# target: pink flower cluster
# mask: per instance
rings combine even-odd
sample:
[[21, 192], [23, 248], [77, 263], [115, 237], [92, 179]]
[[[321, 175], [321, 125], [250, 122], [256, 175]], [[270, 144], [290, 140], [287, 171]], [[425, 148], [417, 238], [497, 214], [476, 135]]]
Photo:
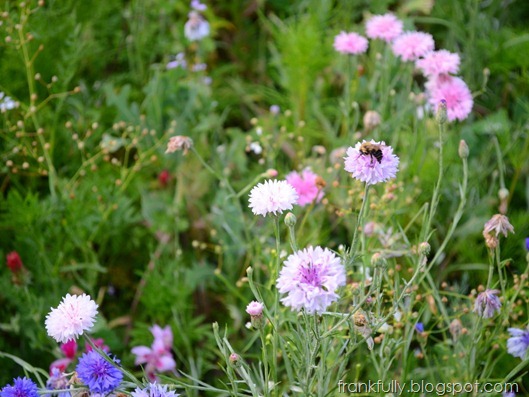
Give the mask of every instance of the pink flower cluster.
[[131, 351], [136, 356], [135, 365], [141, 365], [145, 364], [144, 369], [146, 374], [150, 381], [157, 381], [156, 373], [170, 371], [174, 371], [176, 367], [176, 364], [171, 352], [173, 340], [173, 336], [171, 328], [167, 325], [164, 329], [157, 325], [155, 325], [149, 329], [154, 336], [154, 340], [151, 347], [143, 346], [134, 347]]
[[[382, 40], [389, 44], [394, 54], [403, 61], [415, 62], [416, 68], [423, 73], [428, 80], [425, 86], [428, 101], [432, 109], [436, 109], [443, 98], [446, 102], [448, 121], [467, 119], [472, 110], [473, 104], [473, 97], [466, 83], [459, 77], [454, 76], [459, 72], [460, 56], [443, 49], [435, 51], [435, 43], [433, 37], [427, 33], [415, 31], [403, 32], [403, 23], [394, 15], [389, 13], [382, 15], [375, 15], [366, 22], [366, 36], [370, 39], [377, 39]], [[368, 43], [364, 37], [356, 33], [348, 33], [342, 32], [334, 39], [334, 47], [338, 52], [352, 54], [359, 54], [367, 51]]]

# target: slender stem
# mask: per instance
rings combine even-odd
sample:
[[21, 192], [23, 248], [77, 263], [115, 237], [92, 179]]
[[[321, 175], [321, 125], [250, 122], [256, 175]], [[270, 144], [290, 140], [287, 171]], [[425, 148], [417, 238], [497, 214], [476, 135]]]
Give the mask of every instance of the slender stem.
[[370, 185], [367, 182], [365, 185], [362, 204], [360, 209], [355, 227], [353, 234], [353, 237], [348, 255], [348, 257], [350, 260], [356, 251], [358, 243], [357, 236], [359, 228], [363, 227], [363, 219], [365, 215], [365, 211], [367, 204]]

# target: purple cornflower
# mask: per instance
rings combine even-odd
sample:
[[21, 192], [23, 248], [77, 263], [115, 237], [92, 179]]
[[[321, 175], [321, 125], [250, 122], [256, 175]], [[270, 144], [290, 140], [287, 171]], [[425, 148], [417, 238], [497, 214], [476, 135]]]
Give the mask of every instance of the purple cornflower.
[[167, 389], [167, 385], [161, 385], [154, 383], [149, 383], [144, 389], [136, 388], [135, 392], [131, 392], [131, 397], [177, 397], [180, 396], [173, 391]]
[[393, 150], [391, 146], [387, 146], [384, 142], [376, 142], [372, 140], [369, 142], [363, 141], [356, 144], [354, 148], [350, 146], [347, 150], [347, 157], [345, 157], [345, 170], [351, 173], [354, 178], [359, 180], [368, 184], [375, 184], [386, 181], [395, 177], [398, 170], [399, 158], [393, 154]]
[[529, 250], [529, 237], [525, 239], [525, 247], [528, 252]]
[[198, 0], [192, 0], [191, 3], [191, 8], [192, 8], [198, 11], [205, 11], [207, 8], [208, 7], [204, 4], [200, 3], [200, 1]]
[[25, 377], [23, 378], [19, 377], [13, 380], [13, 386], [9, 385], [9, 384], [0, 390], [0, 397], [39, 397], [38, 393], [37, 386], [32, 380]]
[[276, 283], [280, 293], [287, 295], [280, 300], [284, 305], [298, 311], [304, 309], [309, 313], [323, 313], [332, 302], [337, 301], [338, 297], [335, 291], [345, 284], [346, 279], [344, 267], [339, 258], [332, 251], [318, 247], [308, 247], [289, 256], [285, 262]]
[[[89, 389], [91, 392], [100, 393], [109, 393], [118, 387], [123, 377], [123, 373], [117, 368], [98, 353], [94, 351], [87, 352], [79, 359], [79, 363], [76, 368], [77, 375]], [[119, 360], [115, 358], [112, 360], [117, 364], [119, 364]]]
[[59, 368], [55, 367], [51, 371], [51, 375], [46, 384], [47, 389], [52, 390], [62, 390], [59, 392], [53, 394], [59, 397], [70, 397], [71, 395], [69, 391], [64, 391], [69, 388], [69, 379]]
[[508, 339], [507, 344], [508, 352], [515, 357], [524, 358], [529, 348], [529, 329], [522, 330], [515, 328], [508, 328], [508, 332], [510, 333], [511, 337]]
[[476, 299], [474, 308], [474, 312], [478, 313], [478, 315], [484, 318], [490, 318], [494, 316], [495, 312], [500, 310], [501, 306], [501, 303], [498, 297], [496, 295], [501, 291], [488, 289], [479, 294]]

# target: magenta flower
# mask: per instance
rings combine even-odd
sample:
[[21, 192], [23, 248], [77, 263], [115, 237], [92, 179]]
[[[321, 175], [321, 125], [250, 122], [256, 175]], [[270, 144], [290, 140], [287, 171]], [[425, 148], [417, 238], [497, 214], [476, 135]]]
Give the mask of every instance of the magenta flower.
[[302, 207], [315, 201], [320, 202], [324, 194], [322, 190], [322, 182], [320, 177], [309, 169], [304, 169], [301, 174], [294, 171], [290, 173], [286, 176], [286, 180], [295, 190], [299, 197], [297, 203]]
[[458, 54], [450, 52], [446, 50], [441, 50], [437, 51], [433, 51], [426, 54], [423, 58], [416, 61], [417, 68], [421, 70], [426, 77], [430, 78], [434, 78], [440, 75], [453, 74], [457, 74], [459, 70], [460, 58]]
[[277, 215], [286, 210], [291, 210], [298, 200], [298, 194], [294, 188], [287, 181], [268, 180], [263, 183], [260, 183], [251, 190], [249, 197], [249, 206], [254, 214], [265, 216], [269, 214]]
[[355, 146], [347, 148], [347, 157], [345, 157], [345, 170], [351, 173], [352, 177], [368, 184], [375, 184], [386, 181], [395, 177], [398, 170], [399, 158], [393, 154], [393, 150], [391, 146], [386, 146], [384, 141], [378, 142], [372, 141], [366, 143], [365, 139], [362, 143], [358, 142]]
[[406, 32], [395, 39], [392, 45], [392, 49], [395, 55], [399, 56], [404, 61], [414, 61], [419, 58], [434, 50], [434, 46], [435, 46], [433, 38], [430, 34], [422, 32]]
[[462, 121], [468, 117], [472, 110], [473, 104], [473, 100], [471, 92], [465, 82], [460, 77], [444, 76], [440, 76], [430, 80], [426, 84], [426, 89], [430, 104], [435, 109], [442, 99], [446, 100], [448, 122], [449, 121], [458, 120]]
[[490, 318], [494, 316], [495, 312], [500, 310], [501, 307], [501, 303], [498, 297], [496, 295], [501, 291], [488, 289], [479, 294], [476, 299], [474, 309], [473, 311], [483, 318]]
[[276, 283], [279, 292], [287, 295], [280, 300], [283, 304], [297, 311], [304, 310], [309, 313], [323, 313], [329, 305], [339, 298], [335, 291], [346, 283], [345, 269], [339, 258], [332, 251], [318, 247], [308, 247], [289, 256], [284, 263]]
[[73, 339], [61, 344], [60, 348], [63, 353], [67, 358], [72, 359], [75, 357], [78, 348], [77, 343], [75, 339]]
[[52, 311], [46, 316], [45, 324], [48, 334], [58, 342], [66, 342], [79, 336], [85, 331], [89, 330], [94, 324], [97, 313], [97, 304], [88, 295], [84, 294], [79, 296], [67, 294], [57, 308], [52, 308]]
[[347, 33], [343, 31], [335, 37], [333, 47], [334, 45], [335, 50], [343, 54], [356, 54], [365, 53], [368, 47], [368, 42], [366, 38], [356, 33]]
[[366, 24], [366, 34], [369, 38], [374, 39], [381, 39], [387, 42], [390, 42], [396, 38], [402, 33], [403, 25], [402, 21], [401, 21], [392, 14], [388, 13], [383, 15], [376, 15], [369, 19]]

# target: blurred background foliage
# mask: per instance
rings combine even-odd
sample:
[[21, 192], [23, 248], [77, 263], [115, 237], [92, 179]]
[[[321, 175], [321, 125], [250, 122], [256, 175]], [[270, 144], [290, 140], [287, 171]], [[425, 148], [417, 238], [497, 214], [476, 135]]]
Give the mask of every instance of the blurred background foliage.
[[[260, 267], [268, 261], [271, 225], [249, 214], [245, 195], [235, 198], [233, 193], [255, 183], [255, 176], [275, 167], [281, 178], [291, 170], [312, 166], [330, 185], [327, 206], [318, 206], [302, 216], [306, 231], [299, 244], [320, 244], [335, 248], [351, 240], [353, 222], [337, 213], [357, 204], [347, 197], [350, 181], [326, 158], [333, 149], [354, 144], [351, 134], [342, 125], [342, 92], [348, 68], [332, 47], [333, 37], [342, 30], [362, 32], [367, 16], [392, 11], [405, 21], [406, 29], [416, 28], [433, 34], [437, 46], [462, 55], [462, 76], [476, 96], [471, 119], [450, 126], [445, 151], [448, 174], [457, 175], [457, 143], [464, 138], [470, 146], [470, 196], [467, 211], [435, 279], [465, 284], [461, 294], [483, 279], [487, 253], [480, 233], [485, 221], [498, 210], [501, 180], [510, 192], [509, 218], [515, 227], [517, 237], [506, 241], [503, 251], [514, 273], [521, 271], [525, 256], [523, 239], [529, 232], [529, 169], [528, 100], [529, 2], [522, 0], [385, 0], [341, 1], [319, 0], [242, 0], [210, 2], [205, 13], [213, 34], [200, 43], [189, 43], [182, 32], [190, 8], [187, 1], [132, 0], [100, 1], [50, 0], [40, 7], [34, 2], [3, 1], [0, 31], [0, 90], [20, 102], [20, 108], [0, 115], [0, 257], [17, 250], [31, 278], [22, 285], [15, 284], [6, 266], [0, 272], [0, 349], [46, 368], [59, 351], [42, 327], [45, 315], [66, 292], [85, 291], [98, 299], [105, 322], [96, 328], [115, 352], [131, 365], [130, 346], [150, 343], [147, 327], [154, 323], [172, 325], [178, 368], [204, 379], [216, 369], [210, 322], [230, 323], [232, 333], [244, 336], [245, 306], [252, 297], [243, 279], [248, 265]], [[394, 145], [407, 168], [397, 179], [396, 219], [386, 211], [372, 211], [373, 219], [398, 226], [407, 223], [431, 195], [436, 176], [435, 125], [429, 120], [416, 121], [399, 116], [409, 107], [408, 92], [397, 92], [395, 114], [386, 113], [377, 136]], [[432, 246], [435, 251], [451, 224], [446, 220], [458, 205], [457, 177], [445, 182]], [[170, 135], [189, 135], [207, 164], [224, 175], [220, 184], [193, 155], [164, 155], [166, 142]], [[380, 105], [381, 98], [367, 95], [358, 79], [356, 116]], [[1, 385], [19, 373], [15, 364], [2, 358]], [[166, 70], [166, 64], [183, 51], [190, 67]], [[50, 97], [34, 116], [27, 116], [33, 92], [39, 102]], [[362, 66], [368, 74], [381, 67], [373, 57]], [[25, 64], [23, 49], [37, 55], [31, 69]], [[251, 153], [247, 144], [258, 140], [264, 154]], [[41, 138], [49, 144], [49, 159], [43, 159]], [[16, 41], [30, 33], [34, 38], [23, 46]], [[207, 70], [192, 72], [190, 65], [207, 64]], [[276, 116], [269, 111], [271, 105], [278, 105], [282, 112]], [[314, 150], [315, 144], [325, 147], [327, 155]], [[353, 126], [362, 132], [361, 120]]]

